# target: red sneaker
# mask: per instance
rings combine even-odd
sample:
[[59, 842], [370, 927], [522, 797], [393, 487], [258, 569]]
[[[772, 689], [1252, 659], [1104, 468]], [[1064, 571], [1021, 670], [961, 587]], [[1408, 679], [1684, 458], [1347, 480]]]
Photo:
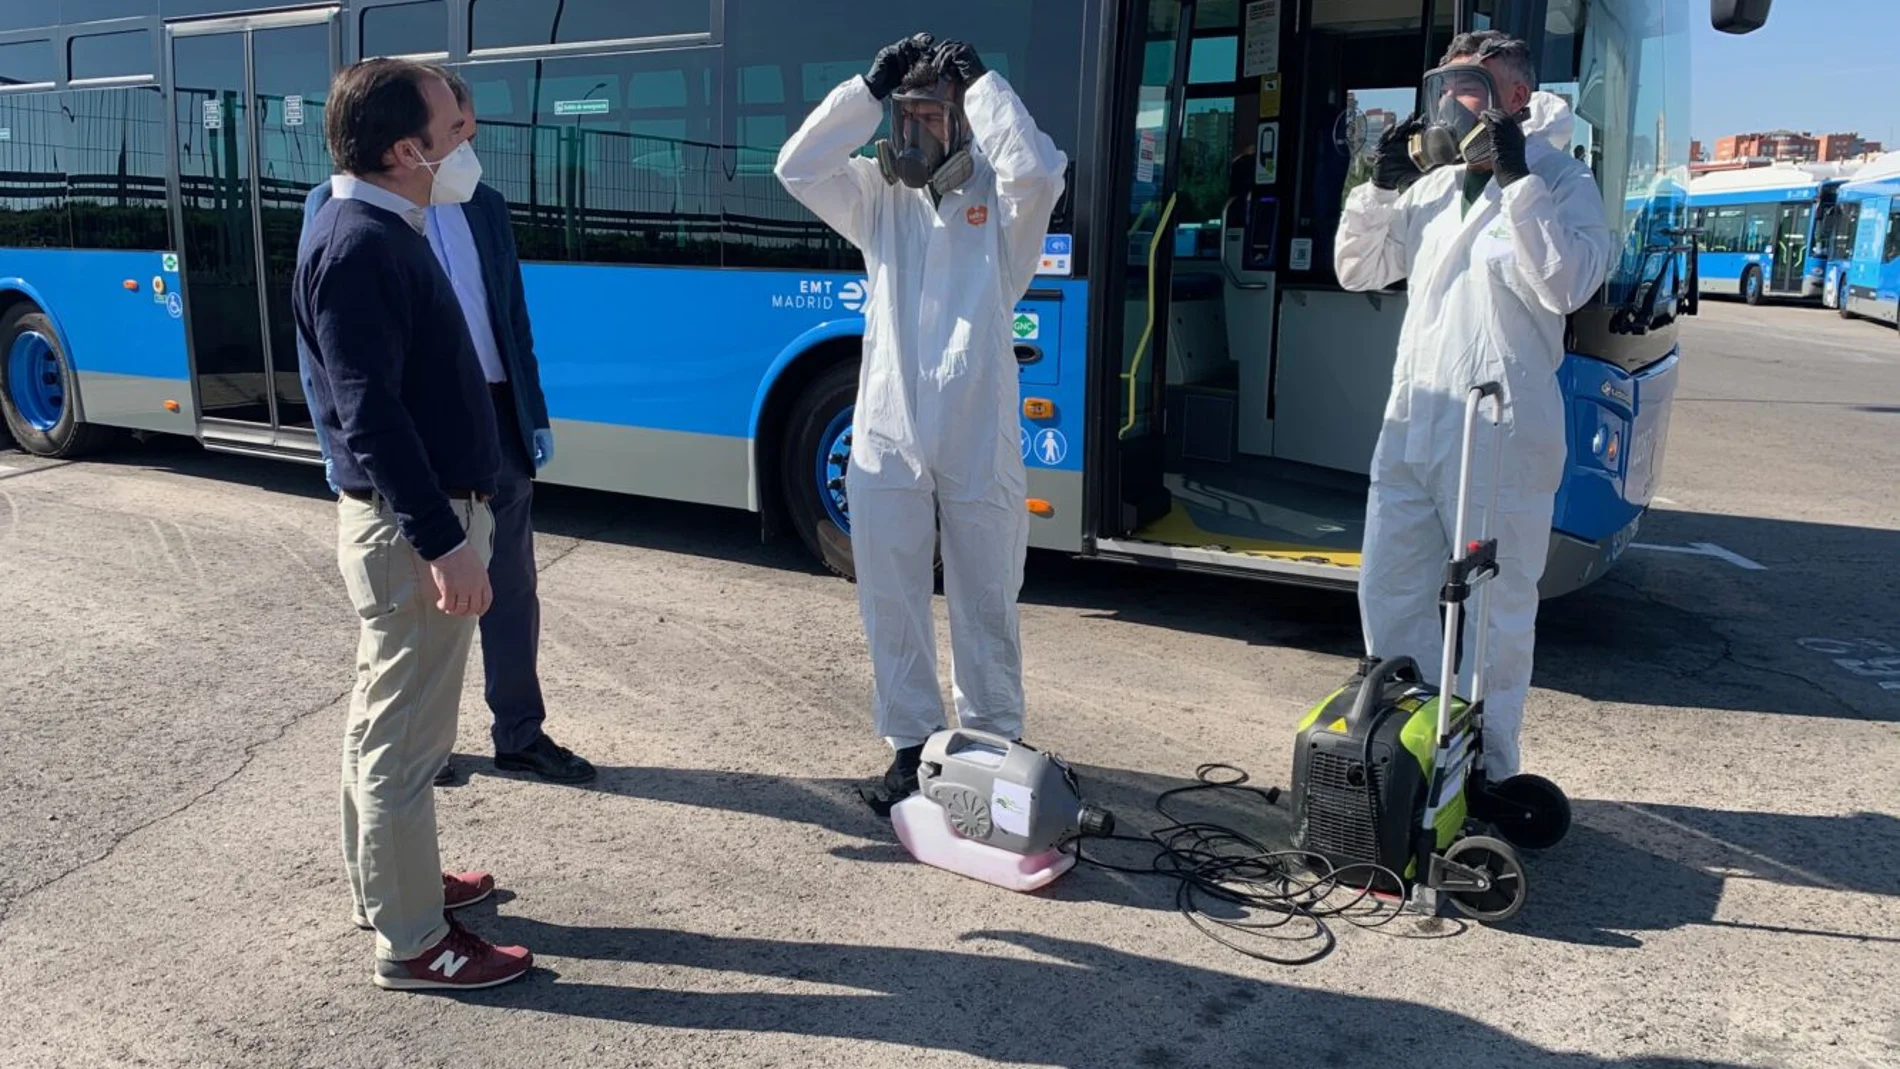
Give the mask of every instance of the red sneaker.
[[377, 960], [373, 981], [377, 987], [395, 990], [451, 989], [479, 989], [501, 985], [526, 975], [533, 965], [533, 956], [525, 947], [492, 945], [450, 918], [450, 932], [439, 942], [415, 958], [404, 961]]
[[[444, 908], [451, 911], [482, 901], [492, 893], [495, 887], [494, 876], [485, 872], [468, 872], [464, 873], [444, 873]], [[353, 921], [359, 929], [373, 930], [373, 926], [361, 914], [353, 916]]]

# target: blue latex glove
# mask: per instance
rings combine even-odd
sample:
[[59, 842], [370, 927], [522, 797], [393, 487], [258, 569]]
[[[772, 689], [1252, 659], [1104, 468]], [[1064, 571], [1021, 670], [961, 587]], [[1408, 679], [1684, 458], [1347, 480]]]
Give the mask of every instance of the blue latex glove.
[[533, 431], [534, 455], [534, 465], [537, 470], [545, 466], [552, 458], [554, 454], [554, 447], [551, 429], [547, 428], [538, 428]]

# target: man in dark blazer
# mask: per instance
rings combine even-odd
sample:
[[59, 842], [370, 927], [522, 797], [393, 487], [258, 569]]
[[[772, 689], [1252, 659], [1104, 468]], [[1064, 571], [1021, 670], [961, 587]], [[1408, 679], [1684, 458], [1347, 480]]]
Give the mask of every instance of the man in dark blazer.
[[[461, 304], [494, 399], [502, 458], [494, 500], [495, 544], [489, 571], [494, 602], [480, 620], [486, 699], [493, 715], [492, 737], [497, 768], [526, 772], [555, 783], [583, 783], [596, 777], [594, 766], [552, 740], [543, 729], [546, 711], [537, 668], [540, 619], [531, 511], [532, 477], [553, 455], [553, 437], [538, 370], [508, 204], [497, 190], [480, 183], [468, 203], [429, 206], [427, 237]], [[446, 68], [431, 66], [450, 86], [473, 136], [475, 122], [471, 94], [461, 78]], [[305, 228], [332, 192], [327, 181], [310, 190], [304, 210]], [[434, 780], [438, 786], [453, 783], [455, 772], [447, 761]], [[318, 436], [329, 469], [328, 446]]]

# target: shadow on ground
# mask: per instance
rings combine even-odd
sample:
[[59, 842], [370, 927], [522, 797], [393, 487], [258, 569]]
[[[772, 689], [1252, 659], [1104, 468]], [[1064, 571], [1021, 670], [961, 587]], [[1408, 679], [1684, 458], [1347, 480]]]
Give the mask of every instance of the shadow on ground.
[[[1505, 929], [1530, 938], [1613, 949], [1642, 947], [1644, 933], [1736, 923], [1717, 919], [1725, 879], [1765, 880], [1789, 886], [1900, 897], [1900, 819], [1880, 813], [1817, 817], [1577, 799], [1571, 833], [1559, 846], [1528, 858], [1529, 901]], [[888, 822], [875, 816], [854, 792], [862, 781], [798, 778], [734, 771], [648, 767], [604, 767], [591, 789], [631, 798], [802, 824], [859, 841], [825, 848], [834, 856], [871, 864], [916, 864], [897, 842]], [[1198, 786], [1192, 772], [1178, 776], [1080, 764], [1074, 767], [1086, 798], [1115, 812], [1118, 834], [1143, 837], [1178, 822], [1200, 821], [1231, 829], [1273, 850], [1290, 841], [1292, 797], [1283, 793], [1273, 805], [1254, 792], [1189, 790], [1167, 799], [1165, 815], [1156, 808], [1164, 794]], [[1056, 901], [1089, 901], [1148, 911], [1176, 913], [1178, 882], [1170, 877], [1118, 872], [1084, 863], [1039, 894]], [[1085, 845], [1085, 856], [1125, 869], [1149, 870], [1160, 848], [1152, 843], [1095, 841]], [[1356, 933], [1344, 921], [1331, 925], [1343, 940], [1430, 936], [1409, 916], [1374, 932]], [[1769, 930], [1861, 940], [1884, 938], [1855, 932], [1850, 914], [1818, 926]], [[1290, 930], [1255, 948], [1286, 958], [1311, 930]], [[1240, 914], [1206, 904], [1208, 916], [1237, 920]]]
[[1623, 1061], [1546, 1050], [1469, 1018], [1412, 1002], [1356, 996], [1260, 981], [1086, 943], [1022, 932], [980, 931], [908, 947], [863, 947], [649, 929], [565, 926], [512, 917], [478, 923], [547, 955], [677, 969], [710, 970], [780, 984], [826, 985], [832, 990], [703, 992], [561, 981], [544, 969], [524, 983], [463, 996], [494, 1005], [664, 1028], [742, 1031], [864, 1040], [962, 1053], [1002, 1063], [1074, 1066], [1347, 1066], [1378, 1064], [1401, 1049], [1408, 1066], [1490, 1065], [1558, 1069], [1641, 1065], [1661, 1069], [1714, 1069], [1727, 1063], [1662, 1057]]

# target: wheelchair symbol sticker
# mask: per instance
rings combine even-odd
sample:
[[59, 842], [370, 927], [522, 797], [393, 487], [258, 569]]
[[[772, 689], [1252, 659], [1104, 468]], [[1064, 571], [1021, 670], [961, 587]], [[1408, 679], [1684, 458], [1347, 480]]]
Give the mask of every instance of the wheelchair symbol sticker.
[[1047, 466], [1058, 466], [1066, 458], [1068, 446], [1065, 438], [1060, 431], [1053, 428], [1046, 428], [1037, 434], [1034, 444], [1034, 452], [1037, 459]]
[[166, 299], [166, 304], [167, 310], [172, 318], [180, 318], [182, 314], [182, 302], [177, 292], [171, 292]]
[[1031, 444], [1030, 438], [1027, 429], [1019, 426], [1020, 447], [1022, 459], [1026, 461], [1029, 459]]

